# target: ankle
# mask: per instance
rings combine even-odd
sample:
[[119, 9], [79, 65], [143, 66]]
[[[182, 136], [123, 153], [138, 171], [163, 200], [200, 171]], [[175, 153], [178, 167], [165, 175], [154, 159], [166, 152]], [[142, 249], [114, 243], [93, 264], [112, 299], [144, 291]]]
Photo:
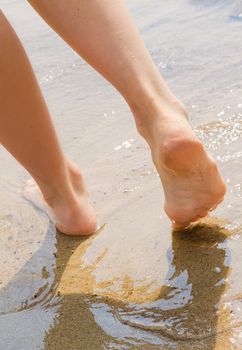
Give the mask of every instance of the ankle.
[[65, 202], [68, 207], [73, 207], [78, 206], [78, 194], [85, 191], [84, 179], [78, 167], [73, 163], [66, 159], [66, 164], [62, 171], [58, 174], [58, 178], [53, 183], [51, 182], [44, 181], [38, 178], [35, 179], [39, 186], [45, 200], [48, 204], [52, 208], [61, 203]]
[[139, 101], [142, 102], [138, 105], [132, 105], [131, 109], [134, 116], [137, 129], [140, 135], [145, 138], [149, 142], [155, 132], [154, 128], [157, 128], [157, 122], [161, 125], [163, 122], [164, 126], [173, 121], [176, 123], [179, 121], [183, 124], [184, 122], [188, 123], [188, 113], [185, 107], [177, 98], [173, 97], [168, 99], [164, 99], [159, 96], [147, 96]]

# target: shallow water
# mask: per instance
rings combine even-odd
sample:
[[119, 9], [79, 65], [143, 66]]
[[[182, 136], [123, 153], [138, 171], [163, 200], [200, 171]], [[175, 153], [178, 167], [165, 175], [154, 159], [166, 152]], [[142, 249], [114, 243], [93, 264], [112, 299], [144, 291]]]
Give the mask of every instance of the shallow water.
[[130, 113], [122, 100], [112, 88], [61, 41], [44, 23], [24, 1], [0, 0], [0, 5], [17, 30], [30, 57], [52, 114], [64, 149], [84, 170], [95, 204], [102, 229], [91, 238], [69, 238], [56, 233], [53, 225], [45, 214], [35, 209], [22, 195], [23, 182], [29, 177], [4, 150], [0, 150], [1, 167], [0, 242], [0, 349], [8, 350], [101, 349], [185, 349], [238, 349], [242, 347], [242, 271], [240, 254], [242, 242], [241, 162], [242, 150], [241, 128], [242, 118], [242, 71], [241, 20], [242, 6], [240, 1], [161, 1], [127, 0], [128, 4], [157, 66], [173, 90], [184, 102], [190, 111], [192, 125], [210, 152], [217, 160], [228, 186], [228, 193], [224, 202], [214, 213], [213, 218], [187, 232], [172, 235], [169, 222], [161, 209], [163, 200], [158, 178], [150, 159], [148, 148], [137, 135]]

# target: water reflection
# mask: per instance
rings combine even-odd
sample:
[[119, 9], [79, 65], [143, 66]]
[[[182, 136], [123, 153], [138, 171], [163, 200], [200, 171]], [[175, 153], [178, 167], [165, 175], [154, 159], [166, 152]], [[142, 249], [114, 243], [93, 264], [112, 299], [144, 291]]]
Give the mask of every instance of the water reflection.
[[165, 284], [161, 289], [159, 299], [155, 302], [141, 306], [136, 305], [128, 309], [129, 310], [120, 308], [118, 313], [120, 321], [131, 326], [158, 332], [164, 336], [177, 341], [203, 341], [206, 339], [210, 342], [209, 349], [215, 348], [217, 334], [230, 327], [232, 317], [229, 309], [224, 306], [220, 301], [224, 291], [229, 287], [227, 280], [230, 270], [230, 252], [227, 246], [226, 242], [229, 232], [217, 226], [198, 225], [192, 229], [181, 232], [173, 233], [172, 245], [168, 253], [168, 258], [170, 261], [170, 266]]
[[58, 285], [68, 262], [75, 251], [78, 248], [88, 239], [84, 237], [68, 237], [62, 234], [57, 234], [56, 268], [55, 269], [55, 279], [53, 283], [53, 293], [55, 294], [55, 298], [59, 299], [58, 304], [59, 308], [57, 316], [49, 330], [46, 334], [44, 342], [45, 344], [45, 350], [64, 349], [73, 350], [82, 349], [99, 349], [109, 338], [99, 325], [95, 321], [94, 317], [90, 309], [88, 301], [82, 294], [60, 295], [58, 289]]
[[[107, 303], [110, 307], [114, 324], [114, 319], [135, 329], [147, 332], [158, 333], [160, 337], [170, 340], [170, 346], [186, 341], [204, 342], [209, 343], [209, 349], [215, 349], [217, 335], [230, 327], [232, 314], [221, 302], [221, 296], [229, 286], [227, 280], [230, 270], [230, 252], [227, 246], [226, 240], [231, 233], [215, 225], [199, 225], [186, 231], [173, 233], [171, 246], [167, 253], [167, 257], [169, 261], [169, 267], [166, 279], [161, 289], [157, 300], [143, 305], [133, 304], [122, 304], [110, 299], [100, 298], [98, 302]], [[59, 296], [59, 310], [58, 315], [45, 337], [45, 350], [50, 350], [68, 347], [68, 349], [93, 348], [100, 348], [101, 344], [112, 344], [115, 349], [114, 342], [118, 344], [121, 339], [111, 337], [103, 330], [102, 321], [98, 324], [94, 318], [94, 314], [91, 310], [91, 305], [95, 305], [95, 297], [90, 304], [90, 299], [84, 297], [82, 293], [77, 293]], [[85, 238], [76, 237], [72, 239], [58, 234], [57, 241], [56, 266], [56, 276], [53, 286], [58, 284], [70, 258], [77, 248], [84, 244]], [[169, 343], [165, 342], [164, 349], [170, 349]], [[80, 280], [80, 284], [86, 282]]]

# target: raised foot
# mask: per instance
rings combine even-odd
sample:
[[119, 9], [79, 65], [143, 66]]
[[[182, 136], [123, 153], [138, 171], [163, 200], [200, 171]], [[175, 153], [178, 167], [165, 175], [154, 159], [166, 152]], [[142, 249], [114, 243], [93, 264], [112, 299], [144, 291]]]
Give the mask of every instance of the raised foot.
[[77, 166], [68, 160], [67, 173], [67, 180], [65, 185], [63, 191], [57, 191], [44, 185], [38, 180], [38, 185], [32, 180], [28, 181], [24, 189], [24, 197], [38, 208], [44, 211], [54, 220], [56, 227], [59, 231], [68, 235], [89, 235], [95, 232], [97, 228], [96, 216], [93, 208], [82, 176]]
[[226, 190], [226, 186], [219, 173], [216, 163], [207, 153], [203, 145], [196, 137], [191, 130], [186, 129], [184, 133], [180, 132], [165, 139], [160, 147], [155, 147], [152, 151], [153, 158], [161, 179], [163, 185], [165, 197], [165, 203], [164, 208], [169, 218], [172, 220], [174, 229], [184, 228], [201, 218], [206, 216], [209, 212], [216, 208], [219, 203], [223, 200]]

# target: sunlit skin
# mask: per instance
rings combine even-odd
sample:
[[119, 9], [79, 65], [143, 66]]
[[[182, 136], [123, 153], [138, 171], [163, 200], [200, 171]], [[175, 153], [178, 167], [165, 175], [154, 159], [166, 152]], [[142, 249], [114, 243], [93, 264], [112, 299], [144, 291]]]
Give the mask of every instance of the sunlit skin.
[[[173, 223], [174, 228], [184, 227], [204, 216], [222, 201], [225, 193], [225, 186], [214, 161], [207, 154], [202, 144], [193, 133], [188, 121], [187, 111], [183, 105], [172, 93], [160, 75], [141, 39], [130, 15], [122, 1], [104, 0], [72, 0], [68, 1], [62, 0], [30, 0], [29, 2], [52, 28], [84, 59], [117, 89], [127, 102], [134, 116], [138, 132], [149, 144], [153, 160], [160, 176], [165, 196], [165, 211]], [[79, 169], [64, 156], [61, 149], [46, 106], [26, 55], [16, 35], [1, 13], [0, 40], [0, 68], [1, 72], [0, 85], [0, 141], [32, 175], [53, 213], [57, 226], [62, 232], [73, 235], [89, 234], [95, 230], [96, 226], [95, 214], [91, 205], [82, 174]]]

